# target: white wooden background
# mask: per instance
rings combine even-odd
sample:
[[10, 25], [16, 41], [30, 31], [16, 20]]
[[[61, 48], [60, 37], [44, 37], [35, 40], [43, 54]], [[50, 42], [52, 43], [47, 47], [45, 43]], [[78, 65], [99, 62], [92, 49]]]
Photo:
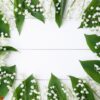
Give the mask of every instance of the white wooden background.
[[[74, 20], [72, 21], [66, 21], [60, 29], [59, 29], [54, 21], [48, 21], [44, 24], [35, 19], [26, 19], [23, 30], [20, 36], [18, 34], [14, 29], [12, 33], [12, 39], [8, 42], [13, 46], [15, 47], [20, 51], [12, 54], [7, 61], [8, 64], [13, 65], [13, 64], [17, 65], [17, 73], [18, 71], [17, 83], [19, 83], [28, 76], [33, 73], [34, 76], [38, 79], [40, 83], [40, 87], [42, 91], [42, 100], [46, 100], [46, 95], [45, 93], [48, 82], [50, 78], [51, 73], [55, 74], [57, 76], [62, 80], [64, 80], [64, 83], [69, 85], [68, 83], [69, 80], [67, 75], [73, 75], [77, 77], [83, 77], [83, 78], [87, 76], [85, 72], [83, 70], [79, 62], [79, 60], [90, 60], [99, 59], [96, 55], [91, 52], [86, 43], [86, 41], [84, 36], [85, 32], [87, 34], [90, 32], [85, 30], [79, 29], [77, 29], [80, 23]], [[10, 100], [10, 98], [12, 95], [12, 91], [11, 91], [8, 96], [6, 100]], [[18, 84], [14, 86], [18, 86]]]
[[[51, 73], [55, 74], [58, 77], [67, 85], [71, 87], [71, 84], [68, 83], [70, 82], [68, 76], [69, 75], [73, 75], [77, 77], [86, 77], [87, 75], [83, 70], [79, 62], [79, 60], [94, 60], [99, 59], [96, 55], [91, 52], [86, 43], [86, 41], [84, 35], [85, 34], [93, 34], [86, 30], [78, 29], [80, 22], [76, 20], [65, 21], [63, 24], [64, 25], [60, 28], [59, 29], [54, 20], [47, 20], [45, 24], [35, 19], [26, 19], [25, 22], [21, 35], [19, 36], [16, 30], [16, 29], [12, 31], [12, 37], [9, 42], [9, 44], [15, 47], [20, 51], [12, 54], [7, 61], [8, 64], [11, 65], [15, 64], [17, 67], [17, 72], [18, 74], [17, 79], [17, 83], [14, 87], [18, 86], [18, 85], [20, 82], [31, 74], [32, 74], [39, 80], [40, 86], [42, 93], [42, 100], [46, 100], [46, 93], [45, 95], [47, 85], [50, 78]], [[5, 100], [11, 100], [11, 97], [14, 89], [12, 89], [8, 95]]]

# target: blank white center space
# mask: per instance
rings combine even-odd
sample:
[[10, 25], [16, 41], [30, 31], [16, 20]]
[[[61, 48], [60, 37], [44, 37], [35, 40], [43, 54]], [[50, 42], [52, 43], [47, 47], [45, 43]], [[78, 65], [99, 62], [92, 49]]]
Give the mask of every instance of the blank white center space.
[[37, 78], [42, 79], [48, 79], [50, 78], [50, 74], [53, 73], [58, 76], [58, 77], [62, 79], [66, 79], [67, 77], [67, 75], [73, 75], [79, 77], [85, 77], [86, 75], [79, 62], [79, 60], [88, 60], [92, 59], [90, 60], [98, 59], [93, 53], [87, 50], [85, 51], [86, 50], [81, 50], [77, 51], [79, 50], [74, 51], [68, 50], [49, 50], [51, 51], [47, 50], [22, 50], [18, 53], [16, 53], [11, 56], [8, 62], [10, 63], [8, 64], [15, 64], [17, 65], [17, 69], [18, 73], [23, 74], [28, 76], [29, 75], [33, 73], [33, 74], [37, 76]]
[[[82, 67], [79, 62], [79, 60], [84, 60], [97, 59], [95, 55], [90, 51], [86, 43], [85, 36], [84, 38], [85, 31], [78, 29], [80, 23], [77, 21], [65, 21], [65, 22], [60, 29], [58, 27], [54, 21], [46, 21], [46, 23], [45, 24], [35, 19], [26, 19], [24, 24], [22, 32], [19, 37], [17, 33], [17, 35], [15, 35], [17, 31], [13, 31], [13, 37], [11, 41], [11, 44], [18, 48], [20, 52], [16, 53], [10, 57], [9, 62], [11, 64], [16, 64], [17, 66], [17, 72], [20, 74], [29, 75], [33, 73], [33, 74], [37, 76], [38, 79], [49, 79], [51, 74], [52, 73], [56, 75], [60, 78], [62, 79], [66, 79], [67, 77], [67, 75], [73, 75], [79, 77], [85, 77], [86, 75], [86, 74], [82, 68]], [[88, 33], [87, 31], [86, 35]]]
[[74, 20], [75, 21], [65, 21], [65, 22], [60, 29], [54, 21], [50, 20], [52, 21], [46, 21], [46, 23], [45, 24], [39, 21], [40, 20], [32, 19], [26, 19], [24, 25], [21, 35], [15, 38], [16, 37], [14, 37], [16, 33], [17, 32], [13, 31], [13, 35], [14, 35], [12, 39], [12, 44], [18, 47], [18, 48], [25, 49], [88, 49], [88, 47], [87, 47], [84, 35], [86, 33], [83, 30], [79, 29], [78, 28], [80, 24], [79, 22]]

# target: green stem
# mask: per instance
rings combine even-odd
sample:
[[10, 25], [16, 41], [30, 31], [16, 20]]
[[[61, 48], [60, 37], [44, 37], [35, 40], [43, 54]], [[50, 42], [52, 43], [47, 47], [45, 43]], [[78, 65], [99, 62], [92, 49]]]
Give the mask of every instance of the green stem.
[[71, 5], [68, 11], [67, 10], [67, 15], [68, 15], [71, 9], [76, 2], [78, 0], [74, 0]]
[[83, 3], [82, 10], [84, 10], [85, 0], [83, 0]]
[[83, 12], [85, 4], [85, 0], [83, 0], [82, 10], [81, 14], [83, 14]]
[[14, 4], [12, 1], [12, 0], [9, 1], [13, 4]]
[[91, 89], [94, 94], [100, 99], [100, 96], [96, 93], [94, 89], [93, 90], [88, 82], [87, 83], [87, 84]]
[[92, 88], [93, 93], [100, 99], [100, 97]]

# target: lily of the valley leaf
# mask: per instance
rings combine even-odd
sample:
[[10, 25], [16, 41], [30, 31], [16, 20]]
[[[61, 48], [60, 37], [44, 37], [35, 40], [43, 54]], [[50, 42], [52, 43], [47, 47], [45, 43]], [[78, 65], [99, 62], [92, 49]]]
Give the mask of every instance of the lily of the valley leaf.
[[88, 45], [90, 49], [100, 57], [100, 36], [94, 35], [85, 35], [86, 40]]
[[[28, 1], [30, 0], [25, 0], [25, 6], [29, 13], [31, 13], [31, 15], [40, 20], [43, 22], [45, 22], [45, 19], [43, 14], [44, 10], [39, 0], [32, 0]], [[30, 1], [31, 1], [31, 2], [30, 3]]]
[[60, 28], [61, 24], [62, 25], [64, 13], [66, 5], [66, 1], [68, 0], [53, 0], [55, 8], [55, 18], [56, 22]]
[[16, 89], [13, 96], [13, 100], [40, 100], [40, 94], [38, 84], [36, 80], [33, 76], [32, 74], [31, 76], [30, 76], [19, 85]]
[[24, 0], [14, 0], [14, 10], [15, 20], [16, 26], [18, 30], [19, 33], [21, 33], [24, 22], [25, 18], [24, 11], [25, 13], [25, 5]]
[[92, 0], [92, 1], [86, 9], [82, 17], [82, 22], [80, 26], [80, 28], [84, 28], [82, 27], [89, 28], [98, 28], [96, 27], [100, 28], [100, 0]]
[[7, 53], [6, 52], [16, 51], [18, 50], [13, 47], [9, 46], [0, 46], [0, 55]]
[[10, 36], [10, 27], [7, 20], [6, 21], [6, 17], [1, 13], [3, 12], [0, 12], [0, 37], [2, 37], [9, 38]]
[[72, 82], [72, 86], [76, 96], [78, 99], [79, 100], [95, 100], [95, 98], [92, 90], [86, 82], [86, 81], [80, 79], [72, 76], [70, 76], [71, 82]]
[[52, 75], [49, 83], [48, 90], [48, 100], [67, 100], [66, 91], [62, 83], [61, 82], [56, 76]]
[[25, 18], [25, 14], [26, 15], [29, 13], [36, 18], [42, 21], [43, 23], [45, 20], [43, 13], [44, 12], [43, 8], [40, 3], [39, 0], [14, 0], [14, 11], [16, 22], [16, 26], [20, 34], [21, 32]]
[[95, 81], [99, 83], [100, 83], [100, 61], [98, 60], [92, 60], [90, 61], [80, 61], [83, 68], [90, 77]]
[[14, 82], [16, 74], [16, 66], [15, 65], [13, 66], [1, 66], [0, 69], [0, 97], [5, 97], [7, 94], [9, 90], [12, 86]]

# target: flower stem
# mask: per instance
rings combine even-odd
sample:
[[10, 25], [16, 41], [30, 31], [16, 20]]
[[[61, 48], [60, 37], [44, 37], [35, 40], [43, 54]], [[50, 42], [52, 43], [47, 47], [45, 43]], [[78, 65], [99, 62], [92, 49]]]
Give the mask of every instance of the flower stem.
[[14, 4], [12, 1], [12, 0], [9, 1], [13, 4]]
[[78, 0], [74, 0], [70, 6], [70, 7], [67, 12], [67, 17], [71, 9], [76, 2]]

